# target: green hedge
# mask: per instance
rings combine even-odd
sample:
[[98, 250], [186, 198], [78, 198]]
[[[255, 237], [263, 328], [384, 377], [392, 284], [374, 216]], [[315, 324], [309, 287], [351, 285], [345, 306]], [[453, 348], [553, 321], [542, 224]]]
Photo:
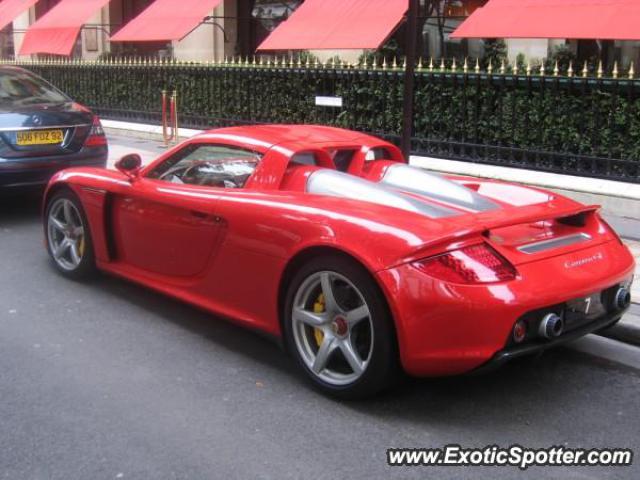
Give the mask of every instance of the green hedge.
[[[637, 80], [464, 73], [421, 70], [416, 73], [414, 129], [415, 150], [419, 153], [522, 166], [638, 181], [640, 150], [640, 84]], [[145, 121], [159, 118], [161, 89], [178, 89], [181, 122], [183, 126], [208, 127], [241, 123], [324, 123], [371, 132], [394, 138], [400, 135], [402, 116], [403, 72], [398, 69], [348, 69], [184, 64], [172, 65], [72, 64], [24, 64], [80, 101], [94, 108], [106, 117]], [[340, 109], [314, 106], [315, 95], [334, 95], [343, 97], [344, 107]]]

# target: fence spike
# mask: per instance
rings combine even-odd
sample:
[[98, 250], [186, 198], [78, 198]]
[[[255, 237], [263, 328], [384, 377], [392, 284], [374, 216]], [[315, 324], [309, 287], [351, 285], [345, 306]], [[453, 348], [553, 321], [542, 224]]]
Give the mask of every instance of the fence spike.
[[487, 73], [490, 75], [492, 75], [493, 71], [493, 68], [492, 61], [493, 60], [489, 59], [489, 62], [487, 66]]
[[463, 65], [463, 71], [465, 74], [468, 73], [468, 61], [467, 57], [465, 57]]
[[630, 79], [634, 79], [635, 72], [634, 69], [634, 61], [631, 61], [628, 74], [628, 78]]
[[480, 72], [480, 65], [479, 58], [476, 58], [476, 64], [474, 69], [476, 74], [479, 74]]
[[587, 77], [589, 72], [588, 68], [588, 64], [586, 60], [585, 59], [584, 66], [582, 72], [583, 79]]
[[559, 74], [559, 64], [558, 60], [556, 60], [553, 72], [554, 76], [556, 76], [556, 78]]
[[451, 69], [454, 73], [457, 69], [456, 61], [455, 56], [452, 61]]
[[385, 70], [387, 69], [387, 66], [386, 57], [383, 57], [382, 69]]
[[506, 71], [506, 64], [504, 59], [502, 59], [501, 62], [500, 70], [499, 71], [501, 75], [504, 75]]
[[434, 68], [434, 66], [433, 57], [430, 57], [429, 67], [428, 67], [430, 72], [433, 72]]
[[422, 57], [419, 57], [418, 64], [418, 69], [419, 71], [423, 70], [423, 62]]
[[404, 56], [403, 59], [403, 64], [402, 69], [406, 71], [407, 67], [407, 56]]
[[512, 74], [515, 76], [516, 76], [520, 73], [519, 72], [517, 61], [513, 66], [512, 70]]
[[446, 67], [445, 60], [443, 56], [441, 59], [440, 69], [441, 71], [445, 71]]
[[526, 75], [529, 76], [531, 75], [531, 65], [530, 60], [527, 61], [526, 70]]
[[602, 62], [600, 59], [598, 66], [597, 74], [597, 78], [602, 78], [604, 72], [603, 71], [603, 67]]
[[539, 72], [540, 76], [545, 76], [545, 59], [542, 59]]
[[617, 79], [619, 74], [618, 66], [618, 62], [616, 61], [615, 60], [612, 74], [614, 79]]
[[573, 69], [573, 64], [571, 60], [570, 59], [569, 66], [567, 72], [567, 76], [570, 77], [572, 77], [574, 72]]

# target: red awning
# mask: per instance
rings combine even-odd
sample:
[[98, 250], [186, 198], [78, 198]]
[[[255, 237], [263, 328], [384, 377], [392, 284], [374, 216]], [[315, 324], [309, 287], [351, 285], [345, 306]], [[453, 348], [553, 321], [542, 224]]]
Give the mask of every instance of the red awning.
[[451, 36], [457, 38], [547, 38], [570, 39], [631, 40], [640, 40], [640, 1], [636, 0], [490, 0], [485, 6], [476, 10]]
[[307, 0], [298, 7], [288, 19], [279, 25], [259, 47], [258, 50], [293, 50], [316, 49], [376, 49], [386, 41], [401, 21], [408, 8], [408, 0]]
[[32, 25], [28, 28], [20, 50], [20, 55], [26, 55], [36, 53], [45, 53], [65, 55], [69, 55], [74, 47], [77, 37], [83, 25], [110, 0], [62, 0]]
[[111, 37], [111, 41], [157, 41], [180, 40], [186, 36], [199, 25], [210, 12], [220, 4], [221, 0], [157, 0], [148, 7]]
[[0, 3], [0, 30], [4, 29], [7, 25], [17, 18], [21, 14], [35, 4], [39, 0], [2, 0]]

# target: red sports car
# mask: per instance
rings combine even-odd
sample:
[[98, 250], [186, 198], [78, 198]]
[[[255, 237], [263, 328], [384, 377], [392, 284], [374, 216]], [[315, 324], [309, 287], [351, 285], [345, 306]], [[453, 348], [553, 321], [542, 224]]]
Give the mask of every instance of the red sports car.
[[548, 191], [488, 180], [443, 176], [409, 166], [396, 146], [365, 134], [328, 127], [271, 125], [215, 129], [182, 143], [142, 169], [139, 155], [124, 156], [117, 164], [117, 171], [95, 168], [73, 168], [58, 173], [50, 183], [44, 199], [44, 222], [47, 248], [59, 272], [77, 279], [97, 269], [127, 278], [281, 339], [314, 384], [332, 395], [354, 398], [369, 395], [389, 384], [400, 368], [417, 377], [459, 374], [496, 366], [509, 359], [556, 345], [614, 324], [629, 306], [634, 259], [594, 206], [586, 206]]

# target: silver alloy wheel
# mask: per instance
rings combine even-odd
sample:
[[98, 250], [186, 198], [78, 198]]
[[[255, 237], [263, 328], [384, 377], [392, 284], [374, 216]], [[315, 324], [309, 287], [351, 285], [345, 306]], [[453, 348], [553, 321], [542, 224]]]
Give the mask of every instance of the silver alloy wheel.
[[64, 270], [71, 271], [75, 270], [81, 263], [85, 248], [85, 241], [84, 228], [80, 214], [78, 210], [72, 201], [66, 198], [60, 198], [54, 202], [49, 211], [47, 222], [47, 233], [49, 248], [55, 262]]
[[292, 313], [292, 329], [296, 347], [304, 362], [311, 372], [322, 380], [334, 386], [341, 386], [353, 383], [363, 375], [369, 363], [373, 349], [374, 333], [370, 312], [363, 296], [354, 284], [341, 274], [329, 271], [321, 271], [310, 275], [299, 287], [294, 298]]

